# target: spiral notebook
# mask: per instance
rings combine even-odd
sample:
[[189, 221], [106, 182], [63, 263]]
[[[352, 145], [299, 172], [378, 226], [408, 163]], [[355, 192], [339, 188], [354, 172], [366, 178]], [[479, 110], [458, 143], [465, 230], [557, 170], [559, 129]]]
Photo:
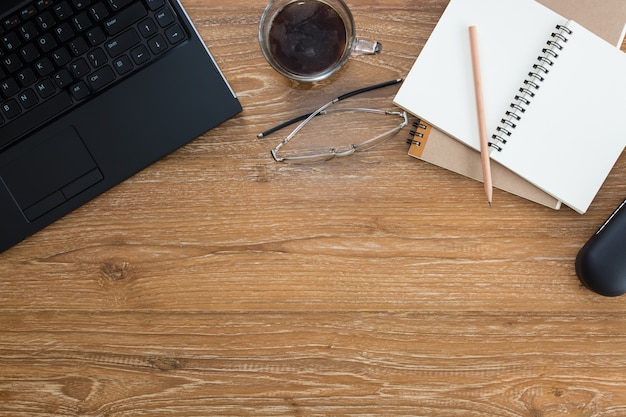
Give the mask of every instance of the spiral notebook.
[[[413, 157], [476, 180], [482, 181], [482, 172], [480, 152], [476, 151], [422, 120], [418, 120], [414, 124], [408, 154]], [[569, 18], [573, 18], [590, 30], [617, 47], [622, 45], [626, 32], [626, 0], [578, 0], [574, 2], [570, 0], [539, 0], [540, 3], [560, 13]], [[553, 209], [559, 209], [561, 205], [560, 201], [539, 189], [508, 169], [494, 162], [491, 167], [493, 183], [495, 187], [534, 202]]]
[[491, 158], [580, 213], [585, 212], [626, 144], [626, 124], [621, 122], [622, 102], [626, 96], [626, 56], [610, 44], [576, 23], [532, 0], [452, 0], [415, 63], [394, 101], [398, 105], [426, 120], [439, 129], [474, 149], [479, 149], [477, 123], [467, 28], [471, 25], [479, 26], [487, 123], [494, 136]]

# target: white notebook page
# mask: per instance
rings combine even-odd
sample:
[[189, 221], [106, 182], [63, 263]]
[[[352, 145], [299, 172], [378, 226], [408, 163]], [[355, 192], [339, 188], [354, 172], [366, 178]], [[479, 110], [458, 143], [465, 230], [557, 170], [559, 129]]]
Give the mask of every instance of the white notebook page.
[[558, 197], [565, 204], [579, 212], [585, 212], [626, 145], [626, 125], [624, 121], [626, 106], [626, 56], [575, 22], [570, 21], [567, 26], [572, 32], [549, 71], [534, 98], [529, 98], [530, 102], [501, 152], [491, 151], [491, 157], [546, 191]]

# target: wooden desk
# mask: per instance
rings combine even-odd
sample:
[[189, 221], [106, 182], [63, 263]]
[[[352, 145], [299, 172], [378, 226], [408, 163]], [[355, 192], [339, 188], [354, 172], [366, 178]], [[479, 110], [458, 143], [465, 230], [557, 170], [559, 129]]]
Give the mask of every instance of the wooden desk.
[[[566, 209], [555, 211], [496, 190], [492, 209], [486, 205], [482, 185], [407, 156], [407, 131], [372, 151], [318, 165], [294, 166], [274, 163], [269, 153], [280, 136], [257, 140], [256, 133], [352, 89], [406, 75], [448, 1], [372, 0], [350, 1], [361, 36], [382, 41], [385, 50], [381, 56], [355, 58], [332, 79], [313, 86], [295, 85], [275, 73], [265, 62], [257, 44], [257, 27], [265, 0], [185, 0], [188, 10], [241, 100], [243, 113], [0, 256], [0, 416], [222, 416], [403, 415], [434, 416], [626, 416], [626, 300], [602, 298], [580, 286], [573, 265], [577, 251], [626, 195], [626, 156], [621, 158], [585, 216]], [[364, 97], [362, 102], [379, 107], [391, 106], [395, 86]], [[321, 134], [338, 139], [344, 132], [344, 125], [330, 124]], [[360, 120], [369, 131], [372, 121]]]

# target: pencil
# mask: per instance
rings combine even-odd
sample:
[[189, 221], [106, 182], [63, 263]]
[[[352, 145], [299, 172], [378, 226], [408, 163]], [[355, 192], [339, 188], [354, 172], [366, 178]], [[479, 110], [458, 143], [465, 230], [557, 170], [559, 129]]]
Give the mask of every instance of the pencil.
[[483, 87], [480, 63], [478, 41], [478, 32], [476, 26], [469, 26], [470, 44], [476, 101], [476, 106], [478, 118], [481, 158], [484, 187], [489, 205], [491, 206], [492, 202], [493, 188], [492, 183], [489, 150], [484, 110]]

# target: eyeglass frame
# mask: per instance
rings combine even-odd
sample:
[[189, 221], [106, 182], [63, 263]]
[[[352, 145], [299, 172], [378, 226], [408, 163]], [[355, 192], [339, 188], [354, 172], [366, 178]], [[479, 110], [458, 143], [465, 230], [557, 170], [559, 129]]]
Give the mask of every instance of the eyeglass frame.
[[[343, 157], [351, 155], [356, 152], [368, 150], [385, 142], [394, 136], [408, 124], [408, 117], [406, 111], [394, 111], [366, 108], [350, 108], [328, 109], [331, 105], [356, 95], [395, 84], [400, 83], [403, 79], [396, 79], [387, 82], [374, 85], [356, 90], [342, 95], [330, 101], [311, 113], [303, 115], [297, 117], [265, 131], [257, 135], [258, 138], [262, 138], [292, 124], [301, 121], [296, 128], [270, 151], [273, 159], [277, 162], [290, 162], [294, 163], [303, 162], [313, 163], [314, 162], [324, 162], [339, 157]], [[392, 115], [400, 117], [402, 121], [399, 125], [387, 131], [365, 141], [357, 144], [350, 144], [347, 150], [338, 151], [335, 147], [324, 153], [309, 155], [286, 157], [279, 157], [278, 153], [282, 147], [292, 140], [295, 135], [310, 121], [317, 116], [346, 111], [363, 112], [386, 115]]]

